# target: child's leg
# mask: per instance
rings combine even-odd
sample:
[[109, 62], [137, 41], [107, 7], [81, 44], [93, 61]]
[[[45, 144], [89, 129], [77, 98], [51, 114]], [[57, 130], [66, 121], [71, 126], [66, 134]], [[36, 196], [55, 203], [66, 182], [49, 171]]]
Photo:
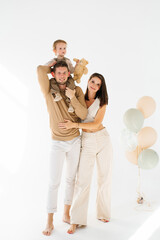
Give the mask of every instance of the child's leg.
[[71, 76], [70, 76], [67, 81], [67, 84], [66, 84], [68, 88], [72, 89], [73, 90], [74, 90], [76, 86], [75, 83], [75, 82]]
[[74, 109], [69, 98], [66, 98], [66, 101], [68, 104], [69, 105], [68, 112], [72, 112], [70, 113], [74, 112]]
[[62, 98], [60, 94], [60, 91], [56, 81], [53, 77], [50, 81], [50, 86], [51, 92], [54, 97], [54, 101], [60, 101]]
[[69, 105], [68, 112], [72, 112], [70, 113], [74, 112], [74, 109], [71, 103], [69, 103]]
[[[67, 82], [67, 87], [71, 89], [72, 90], [76, 89], [75, 88], [75, 84], [73, 78], [70, 76]], [[72, 112], [70, 113], [74, 112], [74, 109], [70, 101], [69, 100], [69, 105], [68, 112]]]

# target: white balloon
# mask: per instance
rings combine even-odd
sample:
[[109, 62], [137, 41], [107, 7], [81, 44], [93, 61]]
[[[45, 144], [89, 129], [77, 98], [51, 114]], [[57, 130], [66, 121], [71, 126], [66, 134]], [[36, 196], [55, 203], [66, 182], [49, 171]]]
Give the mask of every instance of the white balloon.
[[144, 121], [144, 117], [141, 111], [137, 109], [133, 108], [129, 109], [125, 112], [125, 113], [123, 117], [123, 121], [127, 129], [133, 132], [138, 133], [141, 128], [142, 128]]
[[155, 167], [158, 163], [159, 161], [159, 157], [157, 153], [154, 150], [150, 149], [146, 149], [144, 150], [139, 154], [138, 159], [138, 166], [143, 169], [151, 169]]
[[127, 129], [123, 129], [121, 133], [121, 144], [125, 151], [134, 151], [136, 148], [138, 144], [137, 138], [137, 134]]

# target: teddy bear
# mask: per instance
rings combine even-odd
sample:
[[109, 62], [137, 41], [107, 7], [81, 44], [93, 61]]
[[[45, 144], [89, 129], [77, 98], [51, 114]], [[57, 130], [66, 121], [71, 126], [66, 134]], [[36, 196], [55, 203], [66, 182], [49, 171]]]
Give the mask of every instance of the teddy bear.
[[86, 66], [88, 63], [88, 61], [83, 58], [80, 60], [79, 60], [75, 58], [72, 60], [75, 61], [77, 63], [75, 67], [74, 74], [74, 75], [73, 79], [78, 83], [80, 83], [81, 78], [83, 74], [87, 74], [88, 72], [88, 70]]

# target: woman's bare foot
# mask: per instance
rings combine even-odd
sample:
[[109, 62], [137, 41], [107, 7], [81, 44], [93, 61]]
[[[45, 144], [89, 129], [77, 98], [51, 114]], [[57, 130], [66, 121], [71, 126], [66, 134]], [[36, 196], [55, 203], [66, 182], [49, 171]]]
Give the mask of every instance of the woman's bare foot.
[[68, 214], [64, 214], [63, 217], [63, 221], [70, 224], [70, 216]]
[[98, 219], [103, 222], [105, 223], [110, 221], [106, 219], [105, 219]]
[[70, 224], [70, 218], [69, 213], [71, 205], [64, 205], [64, 212], [63, 217], [63, 221]]
[[68, 229], [67, 233], [72, 234], [75, 232], [77, 225], [75, 224], [71, 224], [70, 228]]
[[54, 225], [52, 224], [48, 225], [50, 224], [47, 224], [46, 228], [42, 233], [47, 236], [50, 236], [52, 232], [53, 228], [54, 230]]

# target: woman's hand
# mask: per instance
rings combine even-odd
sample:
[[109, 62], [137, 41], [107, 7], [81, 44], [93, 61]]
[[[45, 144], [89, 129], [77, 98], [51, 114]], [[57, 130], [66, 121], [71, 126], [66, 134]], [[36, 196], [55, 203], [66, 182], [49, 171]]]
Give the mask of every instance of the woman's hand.
[[70, 129], [76, 127], [74, 125], [76, 124], [69, 120], [65, 120], [65, 118], [63, 123], [59, 123], [58, 126], [59, 128], [64, 129]]
[[71, 90], [70, 88], [66, 87], [65, 95], [69, 98], [72, 99], [75, 95], [75, 90]]

